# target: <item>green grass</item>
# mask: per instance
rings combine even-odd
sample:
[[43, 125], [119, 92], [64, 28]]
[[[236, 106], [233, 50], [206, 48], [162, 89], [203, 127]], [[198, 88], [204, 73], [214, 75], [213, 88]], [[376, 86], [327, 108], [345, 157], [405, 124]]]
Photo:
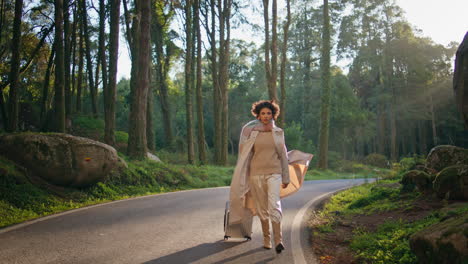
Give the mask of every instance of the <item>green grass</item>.
[[[3, 227], [36, 218], [80, 207], [133, 197], [183, 190], [212, 187], [229, 186], [234, 169], [233, 165], [225, 167], [210, 165], [199, 166], [186, 164], [186, 154], [161, 150], [156, 153], [164, 162], [160, 163], [147, 160], [141, 161], [130, 160], [120, 152], [119, 156], [126, 160], [129, 168], [119, 175], [114, 175], [105, 181], [87, 188], [77, 189], [64, 189], [59, 193], [55, 191], [33, 185], [25, 175], [24, 170], [17, 167], [11, 162], [4, 158], [0, 157], [0, 216], [0, 227]], [[363, 178], [363, 174], [339, 173], [329, 170], [322, 171], [310, 169], [305, 180]], [[91, 127], [95, 124], [84, 118], [80, 124], [84, 127]], [[234, 164], [236, 157], [230, 156], [229, 164]], [[118, 137], [126, 138], [126, 133], [120, 133]], [[371, 169], [371, 174], [365, 174], [369, 177], [376, 177]]]
[[[451, 210], [439, 211], [434, 211], [425, 218], [412, 222], [406, 221], [403, 219], [388, 221], [378, 226], [376, 231], [370, 232], [361, 228], [354, 229], [354, 234], [350, 241], [350, 247], [355, 253], [358, 263], [389, 264], [395, 263], [412, 264], [417, 263], [416, 257], [411, 251], [409, 245], [409, 239], [411, 235], [431, 225], [439, 222], [450, 217], [454, 217], [464, 215], [468, 212], [468, 204], [461, 207], [449, 208]], [[365, 184], [348, 189], [337, 194], [331, 197], [329, 201], [318, 214], [322, 220], [322, 224], [315, 226], [319, 232], [314, 232], [314, 234], [327, 233], [334, 232], [334, 227], [338, 218], [351, 219], [356, 215], [371, 215], [375, 213], [391, 211], [396, 209], [401, 210], [409, 209], [415, 200], [420, 198], [417, 192], [402, 195], [399, 188], [390, 187], [399, 179], [386, 179], [376, 183]]]
[[[409, 236], [425, 227], [438, 221], [437, 217], [431, 216], [420, 221], [412, 223], [407, 223], [401, 220], [395, 221], [389, 221], [379, 226], [377, 232], [371, 232], [361, 229], [354, 230], [354, 234], [350, 242], [350, 247], [355, 253], [360, 263], [416, 263], [416, 256], [410, 251], [409, 244]], [[346, 219], [350, 218], [354, 215], [370, 215], [374, 213], [394, 210], [398, 208], [408, 208], [417, 196], [417, 194], [410, 195], [403, 199], [399, 196], [400, 192], [399, 188], [383, 187], [387, 184], [395, 183], [397, 180], [384, 180], [377, 183], [373, 183], [357, 186], [341, 192], [331, 197], [330, 201], [325, 205], [319, 215], [326, 220], [324, 224], [316, 227], [321, 232], [333, 232], [333, 227], [335, 223], [337, 213]]]
[[431, 215], [423, 219], [412, 223], [408, 223], [402, 220], [394, 221], [388, 221], [378, 227], [377, 232], [369, 232], [361, 230], [357, 230], [350, 244], [350, 248], [355, 252], [357, 257], [363, 262], [360, 263], [393, 264], [412, 264], [417, 263], [416, 257], [411, 251], [409, 245], [409, 239], [412, 234], [440, 221], [441, 220], [433, 215]]
[[344, 215], [359, 214], [365, 214], [369, 215], [376, 212], [380, 212], [392, 210], [398, 208], [406, 207], [410, 206], [412, 199], [416, 197], [415, 193], [410, 200], [403, 200], [399, 199], [399, 189], [378, 186], [384, 183], [396, 182], [393, 180], [385, 180], [378, 183], [371, 183], [358, 186], [346, 190], [334, 195], [324, 207], [324, 210], [320, 213], [324, 216], [329, 216], [333, 215], [333, 212], [339, 212]]
[[382, 178], [389, 173], [388, 169], [377, 168], [364, 165], [360, 164], [353, 164], [352, 169], [344, 171], [326, 170], [322, 170], [314, 168], [309, 168], [304, 180], [322, 180], [343, 179], [350, 179], [365, 178], [363, 179], [372, 178]]
[[0, 157], [0, 216], [0, 227], [3, 227], [44, 216], [68, 210], [95, 204], [134, 197], [181, 190], [211, 187], [226, 186], [230, 184], [233, 167], [178, 165], [173, 165], [165, 163], [160, 163], [147, 160], [143, 161], [127, 161], [128, 169], [120, 175], [115, 175], [109, 179], [87, 188], [77, 189], [63, 189], [60, 193], [33, 185], [25, 175], [23, 171], [4, 158]]

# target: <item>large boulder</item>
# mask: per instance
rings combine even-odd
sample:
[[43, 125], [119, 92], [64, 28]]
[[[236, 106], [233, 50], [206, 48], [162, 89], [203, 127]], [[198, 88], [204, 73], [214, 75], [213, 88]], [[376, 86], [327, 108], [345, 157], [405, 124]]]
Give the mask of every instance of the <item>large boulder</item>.
[[465, 126], [468, 130], [468, 31], [465, 36], [456, 53], [454, 72], [453, 81], [453, 86], [456, 104], [460, 112], [465, 124]]
[[426, 167], [429, 171], [433, 170], [434, 171], [439, 172], [445, 168], [453, 165], [464, 164], [468, 164], [468, 150], [463, 148], [449, 145], [440, 145], [433, 148], [428, 155], [426, 161]]
[[457, 264], [463, 264], [468, 263], [468, 214], [461, 215], [461, 216], [450, 218], [442, 222], [430, 226], [414, 234], [410, 238], [410, 247], [417, 257], [418, 263]]
[[454, 199], [463, 200], [468, 200], [468, 165], [455, 165], [446, 168], [441, 171], [436, 177], [433, 184], [434, 189], [439, 197], [442, 198]]
[[410, 170], [403, 175], [402, 178], [401, 182], [403, 191], [413, 191], [414, 187], [416, 186], [420, 192], [427, 193], [431, 192], [432, 190], [432, 181], [431, 176], [423, 171], [415, 170]]
[[19, 133], [17, 134], [7, 134], [0, 136], [0, 154], [30, 170], [33, 174], [38, 176], [51, 184], [68, 187], [84, 187], [103, 180], [114, 172], [128, 166], [122, 159], [118, 157], [116, 150], [111, 146], [86, 138], [79, 137], [58, 133]]

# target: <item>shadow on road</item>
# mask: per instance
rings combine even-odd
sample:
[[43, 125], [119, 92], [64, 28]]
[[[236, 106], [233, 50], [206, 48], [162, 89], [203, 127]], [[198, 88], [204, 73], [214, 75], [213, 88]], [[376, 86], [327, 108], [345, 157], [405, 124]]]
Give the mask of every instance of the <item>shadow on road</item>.
[[[181, 263], [185, 263], [194, 262], [198, 260], [217, 253], [242, 244], [243, 243], [226, 243], [222, 240], [212, 243], [204, 243], [191, 248], [186, 249], [160, 258], [145, 262], [143, 264], [154, 264]], [[223, 261], [216, 263], [225, 263]], [[242, 255], [249, 253], [250, 251], [243, 254]]]
[[[253, 255], [253, 254], [261, 251], [262, 252], [266, 251], [261, 247], [254, 249], [251, 250], [238, 255], [227, 258], [213, 263], [214, 264], [223, 264], [228, 263], [235, 260], [249, 255]], [[270, 261], [274, 260], [274, 257], [270, 257], [270, 258], [262, 260], [255, 262], [255, 264], [261, 264], [266, 263]]]

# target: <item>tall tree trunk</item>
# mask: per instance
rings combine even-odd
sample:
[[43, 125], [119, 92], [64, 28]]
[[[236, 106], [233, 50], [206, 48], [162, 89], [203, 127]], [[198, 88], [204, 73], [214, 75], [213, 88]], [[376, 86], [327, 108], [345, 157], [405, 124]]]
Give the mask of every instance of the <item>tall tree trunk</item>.
[[[96, 102], [97, 102], [98, 93], [98, 89], [100, 81], [99, 76], [100, 78], [101, 66], [100, 62], [99, 53], [98, 56], [94, 59], [96, 59], [96, 68], [94, 78], [94, 83], [96, 88], [95, 92]], [[98, 54], [99, 52], [99, 47], [98, 49]]]
[[[78, 21], [77, 17], [76, 4], [74, 4], [73, 7], [73, 18], [72, 29], [71, 34], [72, 34], [71, 38], [72, 50], [72, 56], [71, 63], [72, 67], [70, 75], [71, 75], [71, 98], [69, 99], [73, 99], [73, 96], [76, 95], [76, 78], [75, 74], [76, 66], [77, 43], [77, 31], [76, 33]], [[72, 113], [73, 112], [75, 111], [76, 107], [74, 109], [72, 105], [73, 103], [71, 101], [70, 105]]]
[[70, 37], [71, 33], [70, 27], [69, 0], [64, 0], [64, 10], [63, 8], [64, 14], [64, 76], [65, 102], [66, 122], [68, 123], [70, 119], [72, 103], [71, 105], [71, 77], [70, 68], [71, 62], [70, 64], [71, 58], [71, 41]]
[[[104, 118], [106, 122], [106, 115], [108, 103], [108, 77], [107, 73], [108, 71], [107, 67], [106, 52], [105, 36], [106, 14], [106, 10], [105, 3], [108, 1], [103, 0], [99, 0], [99, 40], [98, 61], [97, 65], [100, 65], [102, 81], [102, 85], [104, 102], [105, 107], [104, 108]], [[98, 87], [98, 83], [96, 80], [96, 87]]]
[[391, 103], [390, 108], [390, 121], [391, 131], [390, 135], [391, 139], [391, 154], [390, 156], [392, 161], [396, 162], [398, 159], [397, 137], [397, 128], [395, 112], [393, 103]]
[[195, 1], [197, 0], [192, 0], [191, 5], [192, 11], [191, 16], [192, 14], [192, 23], [191, 34], [192, 38], [191, 45], [191, 67], [190, 74], [191, 74], [190, 78], [191, 82], [192, 112], [192, 127], [193, 139], [192, 139], [194, 147], [194, 155], [193, 159], [195, 164], [195, 154], [197, 150], [197, 146], [196, 145], [197, 141], [195, 137], [196, 137], [196, 126], [195, 122], [196, 114], [196, 107], [195, 103], [196, 97], [196, 59], [196, 43], [197, 43], [195, 27], [196, 27], [195, 22]]
[[[159, 88], [161, 108], [165, 135], [166, 144], [172, 148], [174, 141], [172, 130], [172, 126], [171, 109], [169, 99], [168, 86], [167, 77], [169, 69], [170, 63], [170, 55], [169, 54], [170, 46], [165, 49], [168, 50], [166, 59], [161, 59], [161, 63], [158, 67], [159, 81], [157, 84]], [[161, 56], [163, 55], [161, 50]]]
[[322, 83], [321, 108], [321, 117], [319, 143], [319, 156], [318, 167], [322, 169], [328, 169], [328, 152], [329, 130], [329, 120], [330, 98], [331, 89], [330, 76], [330, 24], [329, 11], [328, 0], [324, 0], [323, 11], [324, 26], [323, 31], [323, 42], [321, 63]]
[[5, 130], [9, 129], [8, 128], [7, 125], [8, 127], [7, 121], [8, 123], [7, 115], [5, 107], [5, 102], [2, 89], [0, 89], [0, 110], [2, 119], [2, 123]]
[[277, 89], [277, 83], [278, 67], [277, 63], [278, 59], [278, 49], [277, 44], [278, 40], [277, 27], [277, 19], [278, 21], [277, 12], [277, 0], [272, 0], [272, 28], [271, 63], [271, 79], [268, 81], [270, 82], [269, 89], [269, 95], [270, 99], [275, 101], [278, 102]]
[[[131, 53], [132, 53], [133, 42], [132, 37], [132, 29], [130, 28], [131, 18], [132, 15], [130, 13], [127, 6], [127, 0], [123, 0], [124, 13], [124, 17], [126, 37], [130, 48]], [[132, 56], [134, 55], [130, 54], [130, 56]], [[135, 0], [137, 1], [139, 0]]]
[[91, 56], [91, 48], [89, 32], [88, 27], [88, 18], [87, 13], [86, 0], [82, 0], [82, 21], [83, 25], [84, 37], [86, 49], [85, 53], [86, 53], [87, 68], [88, 76], [88, 80], [89, 88], [91, 96], [92, 112], [94, 117], [96, 118], [98, 117], [97, 106], [97, 90], [93, 78], [94, 78], [93, 73], [93, 66]]
[[193, 120], [193, 112], [192, 95], [193, 91], [192, 86], [192, 49], [193, 45], [192, 28], [193, 23], [192, 14], [192, 0], [187, 0], [185, 6], [185, 11], [186, 19], [185, 24], [186, 42], [185, 65], [185, 91], [186, 119], [186, 125], [187, 129], [186, 134], [187, 140], [187, 144], [188, 164], [194, 164], [195, 155], [194, 152]]
[[155, 138], [154, 123], [153, 119], [154, 101], [154, 83], [152, 80], [151, 69], [154, 68], [150, 66], [149, 69], [148, 76], [149, 74], [149, 89], [147, 99], [147, 105], [146, 128], [147, 146], [148, 150], [153, 151], [153, 153], [156, 149], [155, 144]]
[[[99, 45], [98, 58], [98, 62], [101, 66], [102, 89], [103, 93], [105, 109], [107, 109], [107, 103], [106, 103], [108, 95], [108, 89], [107, 87], [108, 83], [107, 76], [107, 72], [106, 47], [105, 33], [106, 25], [106, 11], [105, 0], [99, 0]], [[105, 114], [106, 110], [104, 110], [104, 120], [106, 120], [106, 116]], [[96, 87], [98, 86], [96, 81]], [[96, 76], [98, 75], [96, 71]]]
[[427, 150], [427, 142], [425, 130], [425, 121], [419, 121], [418, 123], [419, 139], [420, 137], [419, 145], [420, 149], [419, 150], [419, 154], [424, 155], [426, 155], [428, 151]]
[[304, 61], [304, 68], [305, 72], [303, 76], [303, 92], [301, 108], [301, 116], [302, 116], [301, 120], [302, 124], [301, 124], [304, 129], [304, 138], [312, 138], [312, 129], [311, 122], [307, 121], [312, 117], [312, 107], [310, 103], [312, 100], [312, 61], [311, 54], [307, 52], [303, 59]]
[[386, 132], [385, 134], [386, 128], [385, 123], [386, 125], [385, 110], [384, 112], [383, 107], [380, 102], [377, 108], [377, 130], [378, 128], [377, 135], [377, 152], [383, 155], [387, 154], [386, 153], [385, 149], [385, 145], [386, 139], [385, 141]]
[[[79, 14], [81, 25], [80, 23], [79, 39], [78, 46], [79, 44], [78, 50], [79, 54], [78, 61], [78, 70], [76, 94], [76, 111], [77, 113], [81, 113], [82, 109], [82, 98], [83, 82], [84, 60], [84, 37], [83, 20], [83, 16]], [[79, 4], [81, 8], [81, 3], [79, 3]]]
[[221, 96], [219, 80], [219, 72], [217, 51], [216, 44], [216, 9], [215, 0], [210, 0], [211, 20], [211, 30], [209, 31], [210, 41], [211, 57], [210, 55], [211, 63], [211, 68], [213, 84], [213, 104], [214, 126], [214, 160], [215, 164], [220, 164], [221, 157], [222, 133], [222, 129]]
[[55, 0], [55, 36], [54, 45], [56, 50], [55, 65], [55, 80], [54, 115], [54, 131], [59, 132], [65, 132], [65, 92], [64, 81], [65, 77], [64, 68], [64, 48], [63, 25], [63, 0]]
[[147, 103], [147, 99], [149, 87], [149, 79], [150, 45], [151, 6], [151, 1], [139, 0], [137, 6], [137, 17], [139, 18], [140, 22], [138, 38], [139, 43], [137, 51], [138, 55], [137, 85], [132, 87], [132, 98], [129, 125], [128, 154], [131, 158], [142, 159], [146, 157], [147, 149], [146, 126]]
[[53, 47], [50, 53], [50, 54], [46, 71], [43, 85], [43, 89], [41, 102], [40, 121], [41, 124], [44, 124], [46, 115], [49, 109], [47, 104], [49, 95], [49, 88], [51, 71], [53, 66], [55, 52], [55, 48]]
[[18, 127], [19, 119], [19, 90], [20, 86], [19, 79], [20, 59], [21, 37], [21, 24], [23, 4], [23, 0], [15, 0], [15, 14], [13, 28], [12, 50], [11, 65], [10, 76], [9, 74], [10, 82], [10, 86], [8, 108], [9, 113], [7, 131], [12, 132], [17, 131]]
[[[138, 53], [140, 42], [140, 27], [141, 11], [138, 7], [139, 0], [135, 0], [135, 14], [129, 14], [126, 7], [126, 0], [123, 0], [124, 5], [124, 9], [126, 13], [125, 18], [132, 16], [132, 24], [131, 28], [126, 28], [128, 29], [127, 34], [127, 40], [129, 44], [130, 50], [130, 56], [132, 63], [130, 82], [130, 87], [131, 91], [130, 96], [133, 99], [134, 96], [133, 93], [137, 88], [138, 84], [138, 74], [139, 68], [138, 57], [139, 53]], [[146, 139], [145, 142], [146, 145]]]
[[[168, 30], [167, 25], [172, 15], [168, 15], [172, 12], [172, 4], [166, 16], [164, 10], [166, 6], [163, 0], [157, 0], [155, 16], [155, 35], [153, 39], [155, 48], [156, 62], [155, 66], [156, 70], [155, 81], [156, 79], [156, 89], [160, 103], [164, 132], [165, 146], [170, 146], [171, 150], [174, 146], [172, 128], [172, 122], [167, 80], [167, 74], [170, 68], [170, 62], [174, 52], [174, 48], [172, 42], [167, 38]], [[166, 53], [163, 53], [165, 49]]]
[[[418, 144], [421, 144], [420, 140], [418, 140], [418, 131], [417, 126], [412, 126], [411, 133], [411, 139], [410, 137], [411, 143], [411, 154], [418, 154]], [[406, 142], [403, 140], [406, 138], [402, 137], [401, 140], [405, 146]], [[402, 155], [406, 155], [407, 153], [403, 151], [401, 154]], [[418, 125], [419, 121], [415, 124]]]
[[3, 32], [5, 28], [4, 26], [6, 14], [6, 5], [5, 7], [6, 0], [1, 0], [0, 3], [0, 43], [2, 43]]
[[195, 0], [194, 6], [195, 14], [195, 21], [197, 45], [197, 60], [196, 67], [197, 71], [196, 74], [196, 90], [197, 112], [198, 138], [198, 151], [199, 163], [203, 165], [207, 163], [206, 156], [205, 140], [204, 123], [203, 107], [202, 86], [202, 43], [201, 39], [200, 18], [200, 0]]
[[[2, 124], [5, 130], [8, 130], [8, 124], [7, 109], [5, 109], [5, 102], [3, 94], [3, 89], [4, 88], [0, 87], [0, 109], [2, 121]], [[4, 43], [2, 41], [4, 26], [6, 14], [5, 0], [1, 0], [0, 3], [0, 43]]]
[[108, 144], [114, 146], [115, 144], [115, 105], [116, 101], [117, 81], [118, 56], [119, 44], [119, 28], [120, 6], [120, 0], [110, 0], [110, 21], [109, 58], [109, 83], [107, 87], [107, 93], [105, 93], [106, 98], [105, 117], [105, 130], [104, 141]]
[[280, 127], [284, 127], [285, 123], [285, 114], [286, 106], [285, 102], [286, 98], [285, 79], [286, 66], [287, 62], [287, 51], [288, 35], [291, 18], [290, 4], [290, 0], [286, 0], [287, 8], [287, 16], [286, 21], [283, 28], [283, 41], [281, 49], [281, 56], [280, 79], [280, 88], [281, 92], [280, 107], [281, 109], [279, 117], [278, 124]]
[[395, 109], [396, 103], [396, 94], [395, 87], [393, 84], [393, 60], [392, 56], [390, 52], [390, 43], [392, 36], [391, 30], [389, 25], [390, 19], [387, 12], [385, 12], [387, 20], [384, 31], [385, 33], [385, 44], [383, 53], [384, 81], [384, 90], [392, 96], [388, 103], [390, 124], [390, 159], [395, 163], [398, 159], [398, 151], [397, 130], [397, 126]]
[[434, 108], [433, 99], [431, 94], [430, 96], [430, 106], [431, 118], [432, 130], [433, 142], [434, 146], [437, 146], [438, 144], [437, 132], [436, 128], [436, 124]]
[[225, 1], [218, 0], [218, 7], [220, 30], [219, 29], [220, 39], [220, 53], [223, 56], [220, 56], [219, 75], [219, 83], [221, 95], [222, 115], [221, 120], [221, 151], [219, 165], [227, 165], [228, 153], [228, 96], [229, 74], [230, 41], [230, 16], [231, 0], [223, 0]]
[[[379, 154], [386, 155], [386, 137], [387, 135], [386, 120], [385, 101], [381, 98], [377, 98], [377, 107], [376, 105], [377, 111], [377, 151]], [[385, 94], [385, 86], [386, 84], [384, 78], [384, 70], [381, 65], [379, 68], [379, 75], [378, 79], [380, 88], [379, 89], [380, 94]]]
[[272, 97], [270, 85], [271, 85], [271, 78], [272, 72], [271, 74], [270, 57], [270, 43], [269, 22], [269, 0], [263, 0], [264, 23], [265, 33], [265, 52], [264, 50], [265, 58], [265, 70], [267, 85], [268, 92], [271, 100]]

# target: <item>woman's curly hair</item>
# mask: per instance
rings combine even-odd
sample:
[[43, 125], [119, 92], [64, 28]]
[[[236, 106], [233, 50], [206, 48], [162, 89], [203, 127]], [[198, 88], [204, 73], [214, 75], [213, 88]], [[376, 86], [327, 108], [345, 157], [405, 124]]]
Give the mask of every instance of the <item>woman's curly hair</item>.
[[269, 108], [272, 112], [273, 119], [276, 120], [280, 113], [280, 108], [278, 104], [273, 100], [259, 100], [261, 101], [254, 102], [252, 105], [251, 111], [252, 115], [256, 117], [256, 118], [259, 116], [261, 109], [265, 108]]

